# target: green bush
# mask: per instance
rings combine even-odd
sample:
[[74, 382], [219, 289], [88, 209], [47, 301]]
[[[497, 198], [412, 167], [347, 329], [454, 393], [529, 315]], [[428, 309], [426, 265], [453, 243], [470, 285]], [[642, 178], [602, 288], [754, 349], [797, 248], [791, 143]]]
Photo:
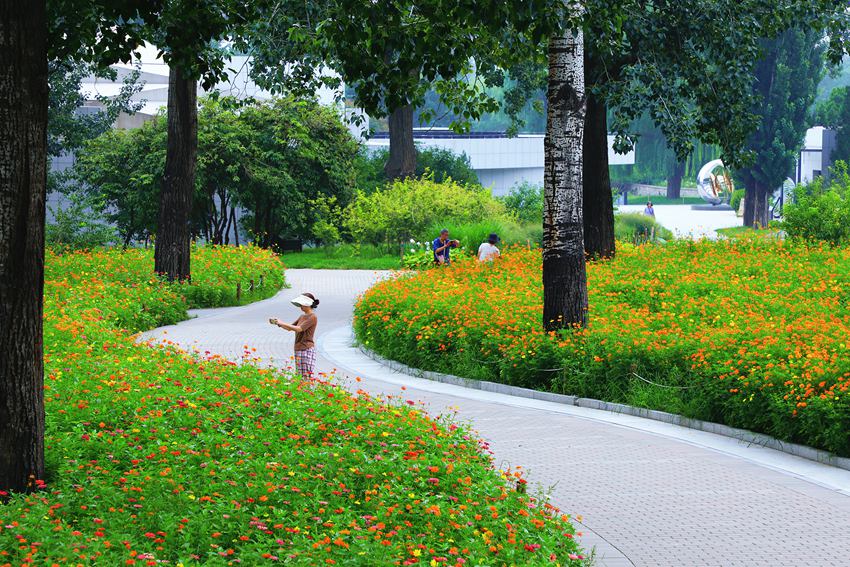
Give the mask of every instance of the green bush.
[[509, 194], [499, 198], [505, 205], [510, 213], [514, 214], [519, 221], [526, 222], [533, 222], [538, 224], [542, 221], [543, 213], [543, 187], [539, 185], [535, 185], [527, 182], [524, 182], [513, 187]]
[[90, 198], [77, 192], [67, 194], [70, 203], [65, 207], [50, 208], [54, 221], [46, 224], [45, 238], [48, 245], [56, 249], [71, 249], [75, 250], [90, 249], [114, 243], [118, 237], [115, 227], [103, 222], [103, 218], [96, 211], [100, 206]]
[[739, 209], [741, 201], [744, 199], [745, 193], [745, 189], [736, 189], [732, 194], [730, 200], [730, 206], [733, 210], [737, 211]]
[[505, 247], [513, 245], [530, 245], [535, 248], [541, 245], [543, 229], [541, 223], [533, 223], [519, 224], [508, 218], [495, 219], [468, 223], [435, 223], [421, 239], [430, 242], [439, 235], [439, 231], [444, 228], [450, 230], [450, 238], [461, 241], [461, 249], [471, 254], [476, 254], [480, 244], [486, 241], [490, 233], [496, 233], [501, 239], [500, 247]]
[[662, 226], [652, 217], [639, 213], [624, 213], [615, 216], [615, 238], [620, 241], [637, 242], [656, 241], [660, 240], [664, 241], [671, 240], [673, 236], [672, 232]]
[[[465, 153], [457, 154], [448, 149], [432, 147], [417, 147], [417, 156], [414, 176], [418, 178], [429, 174], [435, 182], [441, 183], [449, 179], [461, 184], [472, 185], [480, 184], [478, 176], [472, 168], [469, 158]], [[381, 149], [370, 151], [363, 149], [356, 161], [356, 187], [368, 194], [386, 185], [387, 181], [384, 171], [384, 166], [388, 158], [388, 149]]]
[[847, 163], [838, 161], [833, 168], [830, 184], [825, 184], [823, 178], [818, 178], [808, 185], [795, 191], [796, 202], [785, 205], [783, 227], [791, 238], [800, 240], [823, 241], [835, 245], [850, 243], [850, 174]]
[[492, 197], [489, 190], [476, 185], [462, 185], [450, 179], [440, 183], [435, 182], [432, 175], [428, 174], [419, 179], [409, 179], [398, 181], [369, 195], [360, 191], [344, 213], [344, 225], [355, 242], [387, 245], [388, 249], [397, 250], [399, 245], [417, 237], [424, 238], [431, 226], [443, 223], [467, 223], [485, 219], [504, 218], [507, 214], [504, 205]]

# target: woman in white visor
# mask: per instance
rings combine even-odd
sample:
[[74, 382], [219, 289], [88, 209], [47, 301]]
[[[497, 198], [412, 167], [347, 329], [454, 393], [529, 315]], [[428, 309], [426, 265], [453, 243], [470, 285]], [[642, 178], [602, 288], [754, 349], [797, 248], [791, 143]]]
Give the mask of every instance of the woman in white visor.
[[300, 308], [302, 313], [294, 323], [290, 324], [282, 322], [275, 318], [270, 319], [270, 323], [289, 331], [295, 332], [295, 339], [294, 350], [296, 371], [304, 377], [311, 377], [314, 372], [316, 358], [314, 336], [317, 323], [317, 317], [313, 310], [321, 303], [310, 293], [303, 293], [290, 302]]

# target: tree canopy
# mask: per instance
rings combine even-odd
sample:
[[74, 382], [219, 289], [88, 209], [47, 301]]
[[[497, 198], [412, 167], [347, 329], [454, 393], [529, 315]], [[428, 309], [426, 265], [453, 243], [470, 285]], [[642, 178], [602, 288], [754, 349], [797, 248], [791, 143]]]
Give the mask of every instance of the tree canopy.
[[[275, 245], [280, 239], [310, 236], [310, 228], [315, 219], [308, 202], [321, 195], [334, 196], [345, 206], [354, 195], [354, 162], [360, 147], [342, 123], [336, 112], [313, 101], [285, 98], [266, 103], [241, 103], [229, 97], [203, 99], [199, 115], [199, 144], [197, 172], [191, 218], [191, 234], [216, 243], [231, 242], [231, 232], [237, 229], [235, 206], [240, 205], [247, 214], [241, 218], [241, 227], [263, 245]], [[81, 187], [104, 204], [104, 213], [117, 225], [123, 241], [144, 240], [157, 230], [157, 197], [166, 157], [166, 120], [160, 115], [140, 128], [129, 130], [111, 130], [88, 144], [79, 156], [75, 170]]]

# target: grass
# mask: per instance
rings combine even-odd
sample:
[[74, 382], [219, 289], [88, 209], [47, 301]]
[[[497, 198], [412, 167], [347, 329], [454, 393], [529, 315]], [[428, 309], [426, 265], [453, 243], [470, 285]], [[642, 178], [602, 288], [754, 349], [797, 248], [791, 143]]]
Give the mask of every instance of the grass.
[[810, 247], [778, 239], [743, 238], [714, 242], [671, 241], [662, 246], [621, 244], [614, 260], [588, 263], [589, 327], [550, 335], [542, 331], [542, 259], [539, 251], [511, 250], [492, 266], [459, 261], [450, 269], [428, 271], [379, 283], [364, 295], [354, 311], [357, 339], [383, 356], [428, 370], [652, 408], [765, 433], [782, 440], [804, 444], [850, 457], [850, 341], [850, 249]]
[[284, 254], [284, 260], [288, 268], [339, 269], [388, 270], [400, 269], [401, 261], [399, 255], [392, 255], [379, 248], [366, 245], [362, 246], [359, 252], [353, 245], [343, 244], [329, 250], [325, 247], [317, 248], [305, 248], [303, 252], [293, 252]]
[[781, 232], [777, 229], [773, 228], [763, 229], [759, 229], [743, 226], [732, 227], [717, 229], [716, 232], [720, 235], [730, 239], [747, 238], [753, 238], [774, 239], [781, 238]]
[[[497, 565], [583, 564], [570, 523], [554, 509], [524, 493], [525, 481], [515, 470], [497, 471], [479, 439], [447, 418], [430, 419], [413, 400], [378, 400], [361, 391], [355, 396], [322, 380], [305, 381], [286, 372], [254, 366], [250, 348], [241, 365], [213, 356], [190, 355], [175, 348], [156, 348], [136, 343], [133, 332], [185, 319], [189, 286], [164, 283], [152, 275], [147, 256], [134, 250], [47, 255], [44, 324], [47, 477], [38, 481], [39, 489], [29, 494], [0, 494], [0, 565], [262, 565], [274, 563], [297, 565]], [[193, 263], [194, 301], [228, 301], [221, 293], [262, 265], [282, 274], [279, 257], [258, 249], [197, 249]]]

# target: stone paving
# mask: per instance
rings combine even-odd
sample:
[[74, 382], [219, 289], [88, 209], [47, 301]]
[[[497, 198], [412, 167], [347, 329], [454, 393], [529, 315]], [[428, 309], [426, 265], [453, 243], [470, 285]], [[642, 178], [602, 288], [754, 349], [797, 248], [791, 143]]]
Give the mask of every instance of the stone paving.
[[751, 448], [760, 454], [775, 453], [777, 465], [747, 456], [748, 447], [739, 447], [737, 453], [722, 448], [733, 441], [718, 437], [718, 442], [684, 441], [693, 431], [671, 436], [655, 422], [634, 418], [614, 423], [610, 413], [583, 408], [569, 409], [552, 404], [434, 383], [393, 372], [351, 348], [346, 340], [353, 299], [384, 274], [362, 271], [289, 270], [286, 276], [292, 287], [273, 298], [244, 307], [197, 311], [195, 319], [147, 333], [147, 337], [166, 338], [187, 348], [212, 351], [236, 359], [247, 349], [268, 363], [286, 366], [291, 355], [292, 335], [268, 325], [269, 316], [294, 320], [298, 312], [287, 301], [300, 291], [311, 291], [323, 301], [319, 309], [320, 371], [337, 370], [341, 384], [418, 401], [432, 414], [455, 412], [459, 420], [469, 423], [489, 444], [497, 464], [523, 465], [531, 484], [547, 491], [552, 502], [568, 513], [582, 516], [583, 546], [596, 548], [597, 565], [608, 566], [846, 566], [850, 565], [850, 473], [761, 448]]

